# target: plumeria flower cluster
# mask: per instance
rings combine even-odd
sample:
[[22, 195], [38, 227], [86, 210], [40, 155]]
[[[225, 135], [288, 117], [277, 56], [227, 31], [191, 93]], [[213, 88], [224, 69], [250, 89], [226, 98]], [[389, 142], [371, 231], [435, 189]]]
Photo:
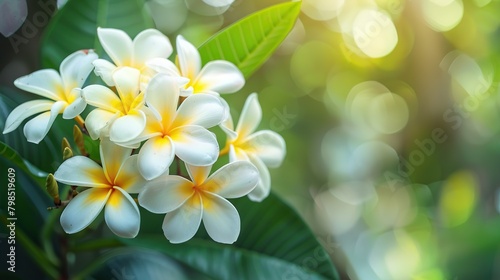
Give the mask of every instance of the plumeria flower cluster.
[[[38, 143], [45, 137], [57, 116], [62, 113], [64, 119], [75, 119], [92, 140], [99, 141], [100, 161], [96, 162], [85, 155], [73, 156], [63, 162], [52, 177], [59, 182], [79, 189], [80, 193], [68, 200], [59, 220], [66, 233], [76, 233], [88, 227], [104, 209], [104, 220], [112, 232], [121, 237], [134, 238], [140, 231], [140, 207], [165, 216], [162, 228], [167, 239], [174, 243], [185, 242], [194, 236], [202, 221], [210, 237], [217, 242], [232, 243], [236, 241], [240, 231], [240, 220], [236, 208], [227, 200], [248, 195], [252, 201], [261, 201], [269, 195], [271, 183], [268, 167], [278, 167], [285, 157], [285, 142], [281, 136], [269, 130], [256, 131], [261, 119], [262, 111], [255, 92], [248, 97], [236, 128], [234, 128], [228, 104], [220, 94], [239, 92], [245, 82], [243, 75], [234, 64], [219, 59], [203, 65], [197, 49], [180, 35], [176, 41], [176, 63], [169, 60], [173, 50], [168, 38], [156, 29], [148, 29], [138, 34], [133, 40], [124, 31], [108, 28], [97, 28], [97, 36], [108, 58], [99, 58], [92, 50], [78, 51], [68, 56], [61, 64], [59, 71], [45, 69], [17, 79], [14, 84], [19, 88], [46, 98], [23, 103], [13, 110], [6, 120], [4, 134], [13, 131], [30, 116], [41, 113], [24, 125], [24, 134], [29, 142]], [[226, 135], [226, 145], [222, 150], [212, 129], [219, 126]], [[104, 85], [98, 84], [83, 85], [92, 71], [102, 79]], [[212, 166], [225, 154], [229, 154], [229, 162], [211, 174]], [[175, 161], [178, 174], [170, 174], [170, 167]], [[184, 165], [188, 174], [182, 175]], [[87, 111], [85, 119], [80, 115]]]

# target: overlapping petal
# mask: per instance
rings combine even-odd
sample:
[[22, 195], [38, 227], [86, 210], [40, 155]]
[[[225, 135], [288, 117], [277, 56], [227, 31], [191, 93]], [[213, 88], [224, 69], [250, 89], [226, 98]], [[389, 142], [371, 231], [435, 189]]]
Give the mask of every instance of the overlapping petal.
[[10, 113], [5, 122], [5, 125], [3, 133], [5, 134], [10, 132], [14, 130], [27, 118], [33, 115], [37, 114], [41, 112], [49, 111], [54, 103], [53, 101], [47, 100], [33, 100], [21, 104], [18, 106]]
[[154, 137], [145, 142], [139, 153], [138, 166], [140, 173], [145, 179], [150, 180], [155, 178], [161, 175], [167, 171], [173, 160], [175, 155], [175, 149], [171, 139], [168, 137]]
[[148, 29], [141, 32], [134, 38], [133, 43], [133, 51], [134, 65], [139, 65], [144, 66], [146, 62], [150, 59], [155, 58], [165, 58], [169, 57], [172, 53], [172, 46], [168, 38], [159, 31], [155, 29]]
[[191, 178], [195, 185], [200, 186], [204, 183], [208, 176], [210, 172], [212, 166], [197, 166], [186, 164], [186, 168], [188, 172], [190, 178]]
[[74, 88], [81, 88], [88, 76], [94, 68], [92, 62], [98, 58], [97, 54], [95, 54], [93, 50], [81, 50], [73, 53], [63, 60], [60, 66], [60, 73], [64, 86], [64, 90], [67, 94]]
[[[159, 58], [154, 58], [150, 59], [146, 62], [146, 66], [154, 71], [158, 73], [166, 74], [173, 77], [180, 77], [181, 75], [178, 68], [177, 67], [173, 62], [165, 58], [157, 57]], [[186, 82], [190, 81], [188, 79]]]
[[112, 112], [116, 112], [120, 111], [120, 112], [124, 110], [122, 103], [119, 97], [110, 89], [104, 86], [100, 85], [89, 85], [82, 90], [82, 97], [88, 104], [98, 108]]
[[133, 102], [136, 97], [139, 93], [140, 87], [140, 71], [134, 68], [130, 67], [122, 67], [113, 72], [112, 77], [114, 81], [118, 94], [121, 100], [125, 107]]
[[138, 155], [132, 155], [126, 159], [123, 163], [114, 180], [114, 185], [119, 187], [128, 193], [138, 193], [144, 188], [146, 184], [146, 180], [141, 176], [138, 170]]
[[194, 81], [200, 71], [201, 67], [201, 58], [198, 51], [191, 43], [186, 40], [180, 35], [178, 35], [176, 40], [177, 48], [178, 61], [180, 69], [182, 76], [186, 77]]
[[234, 243], [237, 239], [240, 232], [240, 217], [235, 207], [225, 199], [215, 194], [209, 193], [204, 193], [203, 200], [203, 215], [202, 219], [208, 234], [213, 240], [221, 243], [230, 244]]
[[250, 162], [244, 161], [237, 161], [228, 164], [222, 167], [211, 175], [203, 184], [201, 187], [207, 191], [226, 198], [237, 198], [246, 195], [254, 189], [259, 179], [259, 172]]
[[250, 154], [250, 162], [258, 169], [259, 173], [259, 180], [256, 186], [248, 195], [249, 199], [253, 201], [260, 202], [268, 196], [270, 192], [271, 188], [271, 180], [268, 168], [265, 165], [258, 157], [252, 157]]
[[180, 105], [173, 125], [176, 127], [187, 125], [197, 125], [208, 128], [218, 125], [224, 118], [224, 107], [221, 101], [216, 97], [208, 95], [194, 95], [186, 98], [182, 104]]
[[92, 160], [86, 157], [82, 156], [75, 156], [68, 159], [62, 163], [54, 174], [54, 178], [58, 181], [65, 184], [69, 185], [86, 187], [105, 188], [110, 188], [109, 182], [101, 166], [96, 163]]
[[41, 114], [27, 122], [24, 128], [24, 134], [26, 137], [28, 142], [31, 142], [37, 144], [45, 137], [55, 120], [58, 115], [63, 111], [67, 104], [65, 101], [56, 101], [52, 106], [50, 111]]
[[190, 125], [173, 129], [170, 133], [170, 136], [175, 146], [175, 153], [180, 159], [189, 164], [203, 166], [212, 164], [217, 160], [219, 152], [219, 147], [215, 135], [211, 132], [200, 126]]
[[75, 197], [74, 197], [66, 207], [60, 217], [60, 222], [65, 232], [70, 234], [78, 232], [82, 230], [92, 223], [101, 211], [106, 203], [111, 192], [111, 190], [107, 189], [91, 188], [80, 193]]
[[279, 167], [284, 159], [286, 152], [286, 145], [284, 140], [282, 136], [273, 131], [267, 130], [262, 130], [250, 135], [244, 143], [242, 143], [242, 147], [249, 153], [251, 153], [258, 157], [264, 162], [266, 166], [271, 167]]
[[152, 78], [146, 90], [146, 103], [151, 111], [153, 112], [157, 119], [161, 121], [164, 126], [169, 127], [175, 116], [175, 113], [179, 97], [179, 87], [175, 79], [165, 74], [158, 74]]
[[141, 134], [144, 129], [146, 125], [146, 117], [144, 113], [140, 110], [132, 110], [126, 115], [118, 118], [113, 122], [110, 128], [109, 134], [112, 141], [118, 143], [125, 143], [129, 142], [137, 137]]
[[244, 86], [245, 82], [244, 76], [236, 66], [228, 61], [219, 60], [207, 63], [202, 69], [194, 83], [196, 84], [196, 88], [195, 92], [200, 93], [233, 93], [239, 90]]
[[66, 119], [72, 119], [76, 117], [82, 113], [86, 107], [87, 103], [81, 97], [77, 97], [71, 104], [67, 105], [63, 112], [63, 118]]
[[254, 132], [257, 127], [260, 123], [262, 116], [262, 110], [258, 101], [258, 97], [256, 93], [252, 93], [247, 99], [242, 110], [239, 121], [236, 128], [236, 131], [238, 134], [239, 139], [243, 139], [253, 132]]
[[140, 214], [137, 205], [127, 192], [118, 187], [114, 187], [107, 201], [105, 209], [105, 219], [106, 223], [112, 232], [118, 236], [126, 238], [132, 238], [138, 235], [140, 227]]
[[105, 51], [117, 66], [130, 65], [131, 56], [133, 48], [133, 44], [130, 38], [124, 31], [116, 29], [108, 28], [103, 28], [97, 27], [97, 34], [100, 42]]
[[159, 214], [162, 213], [167, 213], [179, 208], [194, 194], [193, 183], [182, 177], [178, 176], [170, 176], [166, 175], [158, 178], [148, 183], [143, 191], [138, 195], [139, 204], [150, 212]]
[[166, 238], [172, 243], [182, 243], [192, 238], [197, 231], [201, 223], [203, 212], [202, 202], [200, 196], [196, 194], [194, 194], [179, 208], [165, 215], [162, 227]]
[[86, 127], [90, 136], [94, 141], [102, 136], [104, 137], [109, 136], [109, 125], [115, 121], [120, 115], [120, 112], [112, 113], [112, 112], [100, 109], [95, 109], [88, 114], [85, 120]]
[[131, 155], [132, 151], [131, 149], [122, 147], [113, 143], [109, 139], [103, 138], [100, 143], [100, 156], [102, 164], [102, 168], [109, 183], [113, 183], [120, 169], [123, 162]]
[[94, 73], [102, 79], [106, 84], [110, 86], [114, 86], [114, 82], [112, 78], [112, 74], [113, 72], [117, 67], [112, 63], [106, 60], [102, 59], [98, 59], [93, 62], [94, 67]]

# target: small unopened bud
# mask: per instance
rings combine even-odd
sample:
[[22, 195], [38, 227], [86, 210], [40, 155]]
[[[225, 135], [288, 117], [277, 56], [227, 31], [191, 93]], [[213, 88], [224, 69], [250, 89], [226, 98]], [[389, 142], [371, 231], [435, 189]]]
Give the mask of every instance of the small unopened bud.
[[79, 127], [76, 124], [73, 129], [73, 134], [74, 140], [82, 156], [88, 156], [88, 154], [86, 151], [84, 144], [84, 139], [83, 134]]
[[71, 148], [66, 147], [65, 149], [64, 147], [63, 156], [63, 160], [66, 160], [72, 157], [73, 157], [73, 153], [71, 149]]
[[70, 148], [71, 150], [71, 146], [69, 142], [66, 137], [63, 137], [62, 142], [62, 143], [61, 147], [63, 152], [64, 152], [65, 148]]
[[59, 195], [59, 190], [57, 182], [54, 177], [53, 174], [49, 174], [46, 179], [46, 189], [49, 194], [54, 200], [54, 204], [58, 206], [62, 203], [61, 202]]

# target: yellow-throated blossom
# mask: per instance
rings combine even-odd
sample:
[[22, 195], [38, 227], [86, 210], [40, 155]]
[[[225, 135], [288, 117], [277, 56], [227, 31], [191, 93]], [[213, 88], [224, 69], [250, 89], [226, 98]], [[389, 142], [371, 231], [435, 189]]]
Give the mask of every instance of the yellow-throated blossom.
[[145, 102], [144, 95], [140, 90], [140, 83], [139, 81], [140, 73], [138, 69], [127, 67], [122, 67], [113, 72], [112, 78], [116, 88], [118, 95], [107, 87], [100, 85], [89, 85], [82, 90], [82, 96], [87, 103], [98, 108], [90, 112], [86, 118], [85, 123], [88, 131], [92, 139], [109, 136], [110, 140], [114, 142], [124, 142], [129, 141], [141, 134], [145, 127], [146, 123], [146, 116], [143, 111]]
[[125, 66], [134, 68], [141, 71], [141, 83], [143, 87], [151, 76], [146, 67], [146, 63], [149, 59], [156, 58], [166, 58], [170, 56], [172, 52], [172, 47], [168, 38], [159, 31], [155, 29], [147, 29], [141, 32], [132, 40], [124, 31], [111, 28], [97, 28], [97, 35], [101, 44], [105, 51], [114, 63], [114, 64], [104, 59], [99, 59], [94, 61], [95, 69], [95, 74], [101, 77], [106, 84], [110, 86], [114, 86], [115, 82], [111, 75], [117, 68]]
[[210, 61], [201, 68], [202, 61], [199, 53], [197, 49], [180, 35], [178, 35], [176, 43], [177, 49], [177, 57], [178, 67], [173, 63], [167, 59], [157, 58], [149, 60], [147, 64], [152, 70], [170, 75], [183, 77], [190, 80], [181, 88], [181, 96], [186, 96], [199, 93], [219, 94], [224, 93], [233, 93], [239, 90], [244, 86], [245, 80], [243, 75], [237, 67], [232, 63], [227, 61], [221, 60]]
[[129, 193], [138, 193], [144, 186], [146, 182], [139, 174], [137, 166], [137, 155], [131, 155], [132, 150], [115, 145], [107, 139], [101, 139], [100, 151], [102, 167], [87, 157], [81, 156], [75, 156], [63, 162], [54, 175], [56, 180], [65, 184], [84, 187], [89, 187], [71, 200], [64, 210], [60, 218], [61, 224], [66, 233], [75, 233], [81, 231], [94, 221], [103, 208], [106, 223], [113, 233], [121, 237], [132, 238], [136, 236], [140, 227], [140, 215], [138, 207]]
[[146, 88], [146, 103], [149, 108], [145, 110], [147, 117], [147, 124], [142, 134], [134, 140], [127, 142], [116, 142], [121, 145], [133, 146], [147, 139], [139, 152], [138, 166], [141, 174], [148, 180], [155, 178], [167, 171], [175, 155], [188, 164], [207, 166], [212, 164], [218, 159], [219, 147], [215, 135], [206, 129], [220, 124], [224, 117], [224, 107], [219, 98], [209, 95], [195, 95], [187, 97], [177, 109], [180, 91], [176, 78], [160, 73], [153, 77]]
[[19, 78], [14, 81], [15, 86], [24, 90], [49, 99], [32, 100], [24, 103], [15, 108], [9, 115], [5, 123], [4, 134], [12, 131], [18, 127], [25, 119], [33, 115], [41, 113], [41, 114], [27, 122], [24, 128], [24, 133], [28, 141], [34, 143], [39, 143], [46, 135], [58, 115], [62, 113], [64, 119], [69, 119], [77, 117], [85, 108], [86, 104], [80, 96], [80, 90], [93, 68], [92, 62], [97, 59], [97, 55], [91, 50], [85, 51], [81, 50], [73, 53], [64, 59], [61, 64], [59, 74], [56, 70], [50, 69], [39, 70], [28, 75]]
[[270, 175], [267, 167], [276, 167], [280, 166], [286, 153], [286, 147], [284, 139], [277, 133], [269, 130], [255, 131], [261, 120], [262, 116], [262, 111], [256, 93], [252, 93], [247, 99], [244, 106], [237, 126], [235, 131], [231, 117], [230, 117], [221, 124], [221, 128], [226, 132], [227, 138], [226, 148], [229, 153], [230, 161], [244, 160], [249, 161], [259, 170], [260, 179], [255, 189], [249, 194], [249, 198], [254, 201], [262, 201], [270, 193]]
[[194, 236], [203, 220], [204, 226], [210, 237], [217, 242], [230, 244], [236, 241], [240, 231], [240, 219], [236, 208], [224, 198], [234, 198], [241, 197], [249, 193], [255, 186], [258, 180], [258, 171], [251, 163], [240, 161], [227, 164], [208, 177], [211, 166], [199, 167], [186, 165], [191, 181], [176, 175], [164, 175], [155, 180], [149, 182], [139, 195], [138, 199], [141, 206], [154, 213], [167, 213], [162, 226], [165, 236], [172, 243], [179, 243], [187, 241]]

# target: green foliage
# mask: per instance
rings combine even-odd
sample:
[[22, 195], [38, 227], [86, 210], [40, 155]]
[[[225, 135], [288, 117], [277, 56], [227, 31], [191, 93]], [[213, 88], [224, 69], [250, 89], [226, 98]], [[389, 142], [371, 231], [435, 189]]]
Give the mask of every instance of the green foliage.
[[277, 5], [271, 7], [255, 13], [239, 21], [216, 34], [201, 46], [199, 50], [203, 63], [219, 59], [227, 60], [235, 64], [247, 78], [263, 64], [270, 57], [292, 29], [300, 12], [301, 2], [289, 2]]
[[46, 30], [43, 39], [41, 52], [42, 64], [45, 67], [57, 68], [62, 60], [71, 53], [80, 49], [95, 49], [98, 54], [102, 56], [102, 48], [99, 43], [96, 33], [97, 27], [105, 27], [122, 29], [130, 35], [128, 36], [134, 36], [144, 29], [154, 27], [151, 17], [142, 11], [145, 4], [144, 0], [131, 1], [111, 0], [90, 0], [88, 1], [69, 1], [56, 15], [51, 21]]

